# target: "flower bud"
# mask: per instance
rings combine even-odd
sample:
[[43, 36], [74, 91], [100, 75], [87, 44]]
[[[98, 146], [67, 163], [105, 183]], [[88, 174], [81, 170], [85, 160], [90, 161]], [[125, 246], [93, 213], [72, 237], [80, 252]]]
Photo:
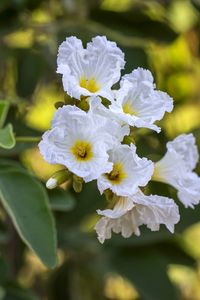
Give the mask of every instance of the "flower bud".
[[46, 183], [46, 187], [49, 189], [53, 189], [61, 184], [65, 182], [69, 179], [70, 179], [71, 175], [71, 171], [70, 173], [67, 169], [64, 169], [60, 170], [55, 173], [50, 177]]
[[82, 191], [83, 183], [83, 179], [80, 177], [74, 174], [73, 177], [73, 188], [75, 192], [80, 193]]

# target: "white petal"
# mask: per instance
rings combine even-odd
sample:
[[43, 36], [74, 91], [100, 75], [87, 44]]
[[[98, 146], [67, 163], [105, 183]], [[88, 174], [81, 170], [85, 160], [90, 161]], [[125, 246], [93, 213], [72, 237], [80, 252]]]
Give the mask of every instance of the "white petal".
[[152, 75], [150, 71], [139, 67], [139, 68], [136, 69], [132, 71], [132, 73], [124, 75], [122, 78], [121, 83], [120, 81], [121, 86], [127, 81], [134, 85], [138, 87], [143, 94], [148, 93], [155, 88], [154, 80]]
[[190, 171], [194, 169], [199, 159], [198, 151], [193, 134], [182, 134], [175, 138], [172, 142], [168, 142], [167, 145], [167, 149], [171, 150], [172, 149], [181, 156], [182, 159], [185, 163], [187, 167]]
[[139, 194], [132, 196], [133, 201], [136, 203], [136, 208], [139, 214], [143, 224], [146, 224], [148, 228], [149, 228], [153, 231], [155, 231], [159, 230], [160, 226], [160, 224], [164, 224], [170, 232], [174, 233], [174, 225], [178, 223], [180, 219], [180, 217], [178, 207], [172, 199], [165, 197], [154, 195], [147, 196], [141, 193], [137, 193]]
[[[93, 38], [92, 42], [87, 44], [87, 48], [83, 49], [81, 41], [74, 37], [67, 38], [65, 42], [60, 45], [58, 53], [58, 61], [57, 59], [58, 67], [57, 72], [63, 75], [63, 82], [64, 90], [72, 97], [78, 99], [82, 96], [93, 96], [91, 95], [101, 96], [111, 100], [113, 99], [113, 94], [111, 90], [112, 85], [118, 81], [120, 77], [121, 70], [124, 66], [124, 53], [117, 47], [116, 43], [108, 41], [105, 37], [96, 36], [98, 37]], [[80, 82], [82, 78], [89, 81], [93, 79], [97, 87], [98, 88], [92, 89], [82, 86]]]
[[174, 187], [176, 187], [178, 191], [178, 197], [182, 203], [183, 203], [186, 208], [189, 207], [194, 208], [194, 204], [195, 205], [199, 204], [200, 200], [200, 177], [199, 177], [194, 173], [189, 173], [185, 178], [178, 180], [177, 181], [175, 185], [174, 183]]
[[109, 161], [113, 163], [120, 164], [122, 168], [122, 173], [124, 178], [121, 179], [121, 182], [116, 183], [109, 180], [106, 174], [104, 174], [97, 179], [98, 190], [99, 189], [102, 194], [104, 190], [109, 189], [113, 191], [113, 193], [119, 196], [130, 196], [137, 192], [139, 186], [145, 186], [151, 178], [154, 168], [153, 163], [145, 158], [140, 158], [136, 153], [136, 148], [133, 144], [129, 147], [128, 145], [119, 145], [115, 148], [109, 151]]
[[109, 218], [115, 219], [119, 218], [124, 215], [134, 207], [134, 204], [132, 200], [124, 197], [120, 197], [117, 202], [113, 209], [108, 209], [101, 211], [102, 210], [97, 210], [97, 214], [105, 216]]
[[[109, 172], [112, 170], [112, 162], [108, 161], [108, 155], [107, 151], [112, 148], [118, 143], [119, 143], [118, 136], [113, 136], [111, 132], [116, 132], [120, 129], [118, 123], [107, 120], [104, 116], [87, 113], [77, 108], [77, 107], [68, 105], [58, 109], [56, 112], [52, 122], [52, 129], [46, 132], [43, 136], [42, 140], [39, 144], [39, 149], [45, 160], [52, 164], [62, 164], [75, 174], [83, 178], [87, 182], [98, 178], [101, 174]], [[71, 149], [77, 141], [85, 141], [91, 145], [92, 153], [92, 158], [88, 161], [78, 161]]]
[[171, 112], [173, 108], [173, 103], [172, 98], [165, 93], [160, 91], [154, 90], [153, 78], [151, 74], [148, 70], [144, 70], [140, 68], [135, 70], [130, 74], [124, 76], [121, 82], [121, 87], [116, 94], [116, 101], [112, 101], [110, 109], [120, 120], [132, 126], [141, 127], [152, 129], [158, 132], [160, 131], [160, 128], [155, 125], [154, 122], [162, 119], [166, 111], [167, 112]]
[[95, 227], [96, 233], [97, 231], [98, 238], [101, 243], [104, 243], [105, 239], [110, 239], [112, 235], [112, 231], [115, 233], [121, 233], [124, 238], [129, 238], [133, 233], [139, 237], [140, 233], [139, 226], [141, 225], [139, 220], [138, 217], [137, 211], [131, 210], [126, 214], [121, 217], [116, 219], [112, 219], [107, 217], [102, 217], [97, 223]]
[[169, 184], [178, 190], [178, 197], [185, 207], [192, 207], [200, 202], [200, 178], [191, 170], [197, 165], [198, 155], [197, 148], [195, 144], [195, 140], [192, 134], [184, 134], [179, 136], [171, 142], [167, 142], [167, 151], [163, 158], [159, 161], [155, 163], [153, 178], [154, 180], [163, 182]]

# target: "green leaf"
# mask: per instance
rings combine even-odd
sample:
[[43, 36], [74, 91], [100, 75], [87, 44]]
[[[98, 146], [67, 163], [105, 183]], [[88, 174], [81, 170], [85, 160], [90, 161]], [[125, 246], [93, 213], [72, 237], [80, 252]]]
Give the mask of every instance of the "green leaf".
[[56, 239], [55, 224], [48, 205], [48, 198], [45, 189], [43, 189], [42, 185], [26, 172], [18, 168], [14, 169], [10, 168], [9, 170], [4, 169], [0, 171], [0, 197], [3, 205], [14, 223], [15, 227], [22, 239], [36, 254], [47, 267], [55, 267], [57, 262], [56, 253]]
[[14, 135], [13, 130], [12, 124], [8, 124], [7, 126], [2, 129], [0, 129], [0, 147], [4, 148], [5, 149], [10, 149], [14, 147], [16, 143]]
[[75, 199], [72, 194], [71, 194], [68, 192], [61, 189], [54, 189], [49, 191], [49, 195], [50, 205], [53, 210], [62, 211], [69, 211], [73, 209], [75, 205]]
[[0, 100], [0, 128], [3, 126], [8, 112], [9, 107], [9, 103], [8, 101]]

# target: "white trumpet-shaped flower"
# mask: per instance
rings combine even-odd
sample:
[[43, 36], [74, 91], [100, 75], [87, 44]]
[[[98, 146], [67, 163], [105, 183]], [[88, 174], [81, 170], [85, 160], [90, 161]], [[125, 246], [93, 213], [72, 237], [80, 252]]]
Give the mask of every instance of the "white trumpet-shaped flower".
[[[93, 114], [89, 112], [87, 113], [74, 106], [67, 105], [57, 110], [52, 121], [52, 129], [44, 133], [42, 140], [39, 144], [40, 151], [45, 160], [51, 164], [59, 164], [63, 165], [73, 173], [83, 178], [87, 182], [97, 178], [103, 173], [110, 172], [112, 169], [112, 163], [108, 161], [109, 157], [107, 152], [123, 139], [125, 132], [124, 128], [122, 129], [119, 124], [113, 121], [111, 122], [103, 116]], [[110, 134], [112, 131], [116, 133], [115, 135]]]
[[120, 122], [126, 123], [132, 126], [148, 128], [152, 129], [160, 133], [160, 128], [153, 123], [156, 121], [161, 120], [166, 112], [171, 112], [173, 108], [173, 102], [172, 98], [165, 93], [161, 91], [155, 90], [155, 86], [153, 82], [153, 77], [150, 71], [140, 68], [138, 68], [131, 73], [123, 77], [120, 83], [120, 88], [116, 95], [116, 100], [114, 100], [110, 106], [110, 110], [122, 121]]
[[120, 79], [121, 69], [123, 69], [125, 64], [123, 52], [118, 48], [115, 42], [108, 41], [105, 36], [97, 36], [91, 40], [93, 42], [88, 43], [86, 49], [84, 49], [81, 41], [73, 36], [66, 39], [59, 47], [57, 63], [58, 65], [57, 72], [63, 75], [63, 82], [64, 90], [72, 97], [78, 99], [82, 96], [89, 96], [93, 95], [97, 96], [101, 96], [111, 100], [113, 99], [113, 93], [110, 88]]
[[140, 158], [136, 153], [136, 146], [131, 143], [131, 146], [125, 145], [119, 145], [113, 149], [109, 151], [109, 160], [113, 165], [112, 169], [111, 171], [100, 176], [97, 180], [97, 184], [99, 189], [102, 194], [104, 190], [108, 189], [112, 190], [113, 193], [119, 196], [130, 196], [136, 193], [140, 186], [145, 186], [151, 178], [153, 171], [154, 167], [152, 162], [145, 158]]
[[144, 224], [153, 231], [158, 231], [161, 224], [164, 224], [170, 232], [174, 233], [174, 225], [178, 223], [180, 218], [178, 207], [172, 199], [165, 197], [154, 195], [146, 196], [140, 190], [138, 193], [130, 197], [119, 197], [118, 200], [113, 209], [99, 210], [97, 212], [98, 214], [103, 216], [97, 223], [95, 227], [99, 240], [102, 244], [106, 239], [110, 239], [112, 235], [112, 232], [116, 233], [120, 233], [125, 238], [127, 238], [134, 234], [138, 236], [140, 235], [140, 231], [139, 227]]
[[199, 158], [194, 136], [191, 134], [182, 134], [176, 138], [171, 142], [167, 142], [167, 151], [163, 158], [159, 161], [155, 163], [155, 168], [152, 180], [163, 182], [169, 184], [178, 190], [178, 197], [185, 207], [192, 207], [200, 202], [200, 177], [193, 171], [197, 164]]

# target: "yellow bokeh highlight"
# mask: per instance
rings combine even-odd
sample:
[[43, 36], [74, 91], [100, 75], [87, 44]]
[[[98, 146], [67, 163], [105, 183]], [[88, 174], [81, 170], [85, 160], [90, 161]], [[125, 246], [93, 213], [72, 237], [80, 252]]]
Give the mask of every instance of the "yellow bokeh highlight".
[[131, 0], [103, 0], [102, 3], [101, 7], [106, 10], [116, 11], [118, 12], [127, 11], [130, 7], [133, 1]]
[[138, 299], [138, 294], [134, 286], [128, 280], [124, 278], [119, 275], [115, 274], [110, 274], [107, 278], [105, 286], [105, 292], [104, 290], [105, 295], [108, 299], [115, 300], [134, 300]]
[[179, 32], [184, 32], [190, 29], [196, 22], [198, 18], [197, 12], [195, 10], [191, 3], [187, 0], [179, 0], [177, 1], [173, 1], [169, 11], [169, 19], [174, 29], [178, 31]]
[[22, 163], [29, 169], [38, 177], [43, 180], [46, 181], [57, 171], [64, 168], [62, 167], [64, 166], [56, 165], [52, 165], [48, 163], [45, 161], [40, 153], [38, 148], [33, 148], [24, 151], [21, 157]]
[[5, 36], [4, 40], [7, 45], [7, 46], [15, 48], [28, 48], [32, 47], [34, 38], [34, 31], [31, 29], [27, 29], [25, 30], [21, 30], [13, 32]]
[[198, 273], [194, 269], [181, 265], [170, 265], [168, 269], [168, 273], [170, 278], [179, 288], [181, 292], [182, 296], [180, 299], [191, 300], [200, 300], [200, 284], [199, 286], [200, 277]]
[[[183, 235], [185, 246], [185, 247], [190, 254], [194, 257], [198, 259], [200, 259], [200, 223], [196, 223], [188, 228], [184, 231]], [[195, 244], [194, 242], [195, 240]]]
[[49, 13], [49, 11], [40, 9], [36, 9], [38, 10], [34, 10], [31, 17], [32, 21], [32, 22], [40, 24], [48, 23], [52, 22], [54, 18], [52, 14]]
[[63, 100], [63, 93], [59, 93], [55, 86], [54, 85], [51, 85], [47, 86], [40, 86], [37, 90], [33, 98], [34, 98], [33, 105], [29, 107], [29, 110], [26, 116], [26, 121], [29, 126], [39, 130], [46, 130], [50, 128], [50, 123], [52, 119], [54, 113], [56, 109], [55, 110], [54, 104], [59, 101]]
[[198, 105], [192, 104], [187, 104], [177, 107], [171, 114], [167, 114], [164, 119], [162, 123], [163, 123], [164, 127], [169, 138], [173, 138], [178, 135], [180, 134], [189, 132], [200, 126], [200, 102]]

